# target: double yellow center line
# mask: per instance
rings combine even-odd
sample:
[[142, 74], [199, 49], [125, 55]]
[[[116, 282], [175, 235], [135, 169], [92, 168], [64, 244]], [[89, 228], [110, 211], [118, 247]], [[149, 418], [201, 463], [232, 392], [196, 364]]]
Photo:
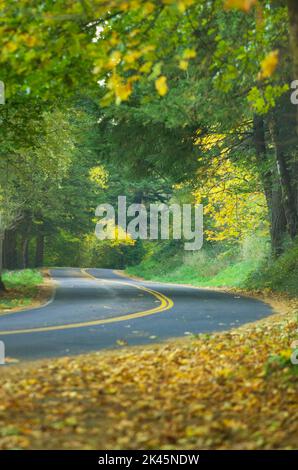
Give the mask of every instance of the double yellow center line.
[[[151, 309], [109, 318], [84, 322], [61, 325], [43, 327], [39, 327], [27, 329], [11, 330], [0, 331], [0, 337], [9, 335], [22, 334], [27, 334], [32, 333], [65, 330], [85, 327], [89, 327], [131, 320], [144, 317], [162, 312], [168, 310], [173, 307], [174, 303], [172, 300], [165, 295], [149, 288], [139, 285], [117, 280], [117, 284], [127, 285], [146, 292], [150, 294], [157, 299], [161, 303], [156, 307]], [[102, 281], [83, 270], [82, 271], [85, 275], [98, 282]]]

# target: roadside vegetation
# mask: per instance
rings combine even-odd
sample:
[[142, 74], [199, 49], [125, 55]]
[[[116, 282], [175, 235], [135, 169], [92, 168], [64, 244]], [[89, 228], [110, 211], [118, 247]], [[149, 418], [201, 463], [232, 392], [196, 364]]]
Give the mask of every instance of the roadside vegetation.
[[256, 236], [245, 240], [242, 245], [227, 246], [225, 245], [206, 248], [196, 253], [185, 255], [182, 250], [176, 252], [174, 256], [164, 246], [154, 251], [138, 265], [125, 269], [128, 274], [142, 277], [146, 279], [167, 282], [191, 284], [195, 286], [209, 287], [230, 287], [250, 291], [272, 291], [297, 296], [298, 292], [298, 247], [297, 243], [287, 249], [285, 253], [276, 259], [272, 259], [269, 250], [269, 241], [263, 238]]
[[17, 308], [28, 307], [37, 299], [39, 292], [38, 287], [43, 283], [44, 279], [41, 273], [36, 270], [27, 269], [25, 270], [5, 272], [3, 275], [3, 279], [7, 290], [0, 295], [0, 314]]

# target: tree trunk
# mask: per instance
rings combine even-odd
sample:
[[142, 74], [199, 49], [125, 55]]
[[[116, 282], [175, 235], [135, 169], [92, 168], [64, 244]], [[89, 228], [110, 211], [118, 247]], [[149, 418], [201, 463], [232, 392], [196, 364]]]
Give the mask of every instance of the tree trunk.
[[294, 188], [292, 184], [290, 169], [290, 162], [285, 154], [286, 146], [284, 142], [285, 137], [282, 133], [278, 121], [274, 115], [271, 122], [271, 128], [272, 138], [274, 143], [277, 167], [280, 183], [282, 194], [282, 198], [287, 224], [287, 230], [291, 238], [294, 239], [297, 234], [298, 228], [298, 215], [296, 211], [296, 196]]
[[27, 237], [22, 239], [22, 268], [25, 269], [28, 267], [29, 263], [29, 240]]
[[16, 231], [14, 230], [6, 230], [5, 233], [4, 241], [3, 254], [3, 264], [4, 268], [9, 269], [15, 269], [17, 266], [17, 238]]
[[44, 235], [40, 234], [38, 234], [36, 238], [36, 242], [35, 261], [35, 267], [41, 267], [43, 266], [44, 254]]
[[[289, 32], [291, 49], [292, 53], [293, 69], [293, 80], [298, 80], [298, 7], [297, 0], [287, 0], [288, 11], [289, 17]], [[298, 137], [298, 106], [296, 106], [296, 132]]]
[[3, 247], [4, 233], [1, 233], [0, 236], [0, 296], [1, 294], [2, 293], [6, 291], [5, 286], [2, 279], [3, 265]]
[[271, 236], [271, 240], [272, 254], [275, 258], [281, 255], [283, 251], [283, 244], [285, 236], [287, 229], [287, 221], [285, 216], [284, 207], [282, 201], [282, 197], [281, 188], [277, 185], [272, 191], [272, 202], [271, 225], [271, 231], [270, 229]]
[[294, 79], [298, 79], [298, 7], [297, 0], [287, 0], [289, 19], [290, 28], [289, 28], [291, 48], [292, 52], [294, 71]]
[[263, 117], [259, 115], [255, 115], [253, 121], [253, 128], [254, 142], [256, 153], [256, 157], [258, 161], [258, 165], [266, 199], [269, 212], [271, 217], [272, 205], [272, 173], [270, 169], [267, 154], [266, 145], [265, 130], [264, 121]]
[[[279, 256], [283, 250], [283, 241], [287, 230], [287, 226], [282, 199], [282, 195], [278, 177], [274, 164], [269, 161], [267, 152], [264, 117], [255, 114], [253, 124], [253, 130], [254, 142], [260, 175], [267, 203], [269, 215], [271, 244], [272, 255], [275, 257]], [[273, 170], [269, 167], [273, 167]]]

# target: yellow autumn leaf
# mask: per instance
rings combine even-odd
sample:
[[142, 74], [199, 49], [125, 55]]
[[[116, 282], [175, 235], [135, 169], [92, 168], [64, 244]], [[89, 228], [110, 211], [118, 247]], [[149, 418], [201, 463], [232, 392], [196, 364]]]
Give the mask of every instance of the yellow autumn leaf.
[[261, 71], [259, 75], [259, 78], [263, 79], [271, 77], [274, 72], [275, 71], [279, 61], [279, 52], [280, 51], [277, 50], [270, 52], [261, 63]]
[[114, 51], [111, 55], [109, 59], [108, 64], [107, 63], [108, 68], [114, 68], [118, 65], [121, 60], [121, 53], [118, 51]]
[[120, 42], [118, 33], [117, 33], [113, 31], [109, 40], [110, 45], [113, 47], [119, 44], [119, 42]]
[[117, 86], [119, 86], [121, 83], [121, 77], [115, 73], [113, 73], [107, 82], [107, 87], [111, 90], [115, 90]]
[[286, 350], [282, 350], [279, 354], [282, 358], [287, 360], [291, 359], [291, 358], [293, 351], [290, 349], [284, 349]]
[[248, 12], [251, 8], [253, 6], [257, 3], [257, 0], [225, 0], [225, 8], [236, 8], [246, 12]]
[[130, 83], [122, 84], [122, 83], [115, 87], [115, 94], [118, 99], [118, 101], [125, 101], [128, 99], [132, 92], [132, 87]]
[[9, 42], [5, 44], [5, 49], [9, 52], [14, 53], [12, 52], [16, 51], [17, 47], [18, 47], [16, 43], [12, 41], [9, 41]]
[[98, 59], [94, 61], [94, 67], [92, 71], [93, 74], [99, 74], [104, 68], [105, 64], [103, 60], [102, 59]]
[[129, 9], [129, 5], [130, 6], [128, 1], [123, 1], [125, 2], [121, 2], [121, 4], [119, 6], [120, 10], [125, 11], [127, 11]]
[[154, 51], [156, 49], [156, 45], [152, 44], [148, 44], [148, 45], [142, 48], [141, 50], [141, 54], [144, 55]]
[[156, 6], [155, 7], [154, 3], [150, 2], [146, 2], [144, 5], [143, 9], [145, 13], [149, 15], [150, 14], [155, 10]]
[[22, 39], [28, 47], [33, 47], [38, 43], [38, 39], [34, 36], [27, 34], [22, 36]]
[[180, 12], [183, 13], [187, 10], [186, 9], [194, 3], [194, 0], [179, 0], [177, 3], [177, 7]]
[[132, 92], [132, 86], [131, 82], [123, 82], [122, 78], [118, 75], [115, 72], [109, 79], [107, 82], [107, 88], [111, 90], [114, 94], [115, 95], [117, 104], [119, 104], [123, 101], [126, 101], [129, 97]]
[[180, 60], [179, 64], [179, 68], [182, 70], [186, 70], [188, 69], [188, 65], [189, 65], [188, 61], [184, 60]]
[[194, 49], [190, 49], [188, 48], [186, 49], [185, 49], [182, 55], [182, 58], [186, 60], [189, 59], [195, 58], [196, 56], [196, 51]]
[[126, 63], [132, 65], [130, 64], [134, 64], [137, 61], [140, 56], [140, 52], [138, 51], [133, 51], [131, 50], [127, 52], [123, 58]]
[[132, 38], [136, 36], [141, 32], [139, 28], [137, 28], [133, 29], [131, 32], [130, 30], [129, 37], [130, 37]]
[[143, 73], [149, 73], [151, 70], [153, 63], [150, 61], [146, 62], [140, 67], [140, 72]]
[[168, 91], [167, 80], [168, 79], [164, 76], [160, 76], [155, 82], [155, 86], [159, 94], [162, 96], [166, 95]]

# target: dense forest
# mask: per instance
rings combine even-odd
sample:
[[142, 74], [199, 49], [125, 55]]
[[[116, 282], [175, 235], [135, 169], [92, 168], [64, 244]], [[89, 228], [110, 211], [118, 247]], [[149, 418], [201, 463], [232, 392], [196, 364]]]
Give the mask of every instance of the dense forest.
[[[0, 106], [1, 169], [0, 176], [0, 247], [1, 270], [44, 266], [88, 266], [122, 268], [127, 267], [134, 273], [176, 280], [181, 278], [207, 282], [219, 276], [218, 284], [226, 284], [230, 276], [251, 285], [279, 286], [293, 292], [297, 283], [298, 177], [298, 110], [297, 103], [298, 53], [298, 10], [296, 1], [263, 0], [159, 1], [29, 1], [23, 0], [18, 2], [1, 2], [0, 30], [1, 34], [1, 79], [5, 87], [5, 104]], [[153, 202], [203, 203], [204, 207], [204, 246], [202, 252], [185, 256], [182, 241], [98, 240], [94, 235], [96, 206], [104, 201], [116, 205], [120, 194], [126, 195], [129, 201], [148, 205]]]

